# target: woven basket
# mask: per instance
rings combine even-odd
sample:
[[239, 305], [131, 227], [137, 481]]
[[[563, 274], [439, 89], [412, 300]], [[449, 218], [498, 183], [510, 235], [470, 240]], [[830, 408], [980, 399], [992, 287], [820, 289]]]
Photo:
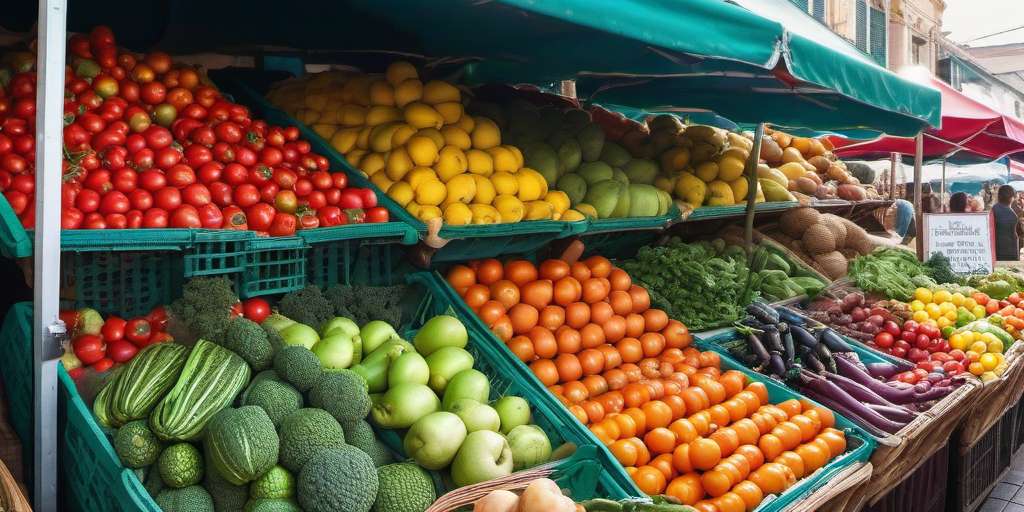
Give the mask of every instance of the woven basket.
[[0, 461], [0, 512], [30, 512], [32, 508], [22, 491], [17, 482], [2, 461]]

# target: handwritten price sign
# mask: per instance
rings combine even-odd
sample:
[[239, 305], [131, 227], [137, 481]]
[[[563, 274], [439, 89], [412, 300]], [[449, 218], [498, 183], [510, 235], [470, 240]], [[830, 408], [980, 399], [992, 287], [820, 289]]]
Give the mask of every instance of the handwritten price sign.
[[993, 270], [995, 262], [994, 222], [988, 212], [983, 213], [924, 214], [924, 242], [926, 257], [936, 252], [940, 252], [949, 258], [952, 270], [958, 273], [975, 273], [982, 272], [989, 273]]

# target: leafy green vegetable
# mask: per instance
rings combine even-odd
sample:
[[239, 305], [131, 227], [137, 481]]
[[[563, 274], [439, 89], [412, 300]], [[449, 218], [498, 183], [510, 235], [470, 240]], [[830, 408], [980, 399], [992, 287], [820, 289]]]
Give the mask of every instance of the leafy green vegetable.
[[967, 281], [968, 285], [976, 288], [980, 291], [987, 294], [992, 298], [999, 300], [1003, 300], [1011, 294], [1015, 292], [1024, 292], [1024, 275], [1014, 269], [1004, 268], [997, 268], [991, 274], [970, 276]]
[[857, 257], [850, 262], [848, 274], [858, 287], [868, 292], [880, 294], [888, 298], [908, 301], [912, 299], [915, 290], [919, 285], [912, 279], [918, 276], [928, 277], [928, 268], [918, 261], [914, 253], [907, 250], [883, 247], [875, 249], [871, 254]]

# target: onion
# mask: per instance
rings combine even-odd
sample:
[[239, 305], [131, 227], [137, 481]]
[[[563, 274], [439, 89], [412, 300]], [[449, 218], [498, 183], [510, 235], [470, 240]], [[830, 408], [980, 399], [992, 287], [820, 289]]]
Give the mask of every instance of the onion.
[[859, 307], [855, 307], [851, 312], [851, 316], [854, 322], [863, 322], [868, 316], [865, 310]]
[[885, 319], [880, 315], [874, 315], [874, 314], [867, 317], [866, 322], [873, 324], [878, 327], [882, 327], [885, 321]]

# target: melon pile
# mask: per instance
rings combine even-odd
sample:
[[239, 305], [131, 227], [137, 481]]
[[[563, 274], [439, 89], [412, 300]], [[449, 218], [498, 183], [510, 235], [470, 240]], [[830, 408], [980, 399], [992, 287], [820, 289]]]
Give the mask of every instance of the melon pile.
[[858, 178], [853, 175], [843, 161], [837, 159], [831, 150], [826, 139], [795, 137], [781, 131], [769, 130], [765, 133], [770, 134], [762, 140], [761, 159], [768, 165], [759, 167], [759, 176], [769, 178], [786, 185], [789, 190], [820, 199], [831, 199], [836, 198], [854, 201], [877, 198], [877, 194], [871, 186], [865, 187]]
[[865, 230], [849, 220], [832, 214], [823, 214], [813, 208], [801, 207], [786, 212], [780, 217], [777, 231], [772, 231], [767, 234], [786, 247], [822, 274], [833, 280], [843, 277], [847, 274], [848, 260], [857, 256], [870, 253], [874, 248], [874, 244]]

